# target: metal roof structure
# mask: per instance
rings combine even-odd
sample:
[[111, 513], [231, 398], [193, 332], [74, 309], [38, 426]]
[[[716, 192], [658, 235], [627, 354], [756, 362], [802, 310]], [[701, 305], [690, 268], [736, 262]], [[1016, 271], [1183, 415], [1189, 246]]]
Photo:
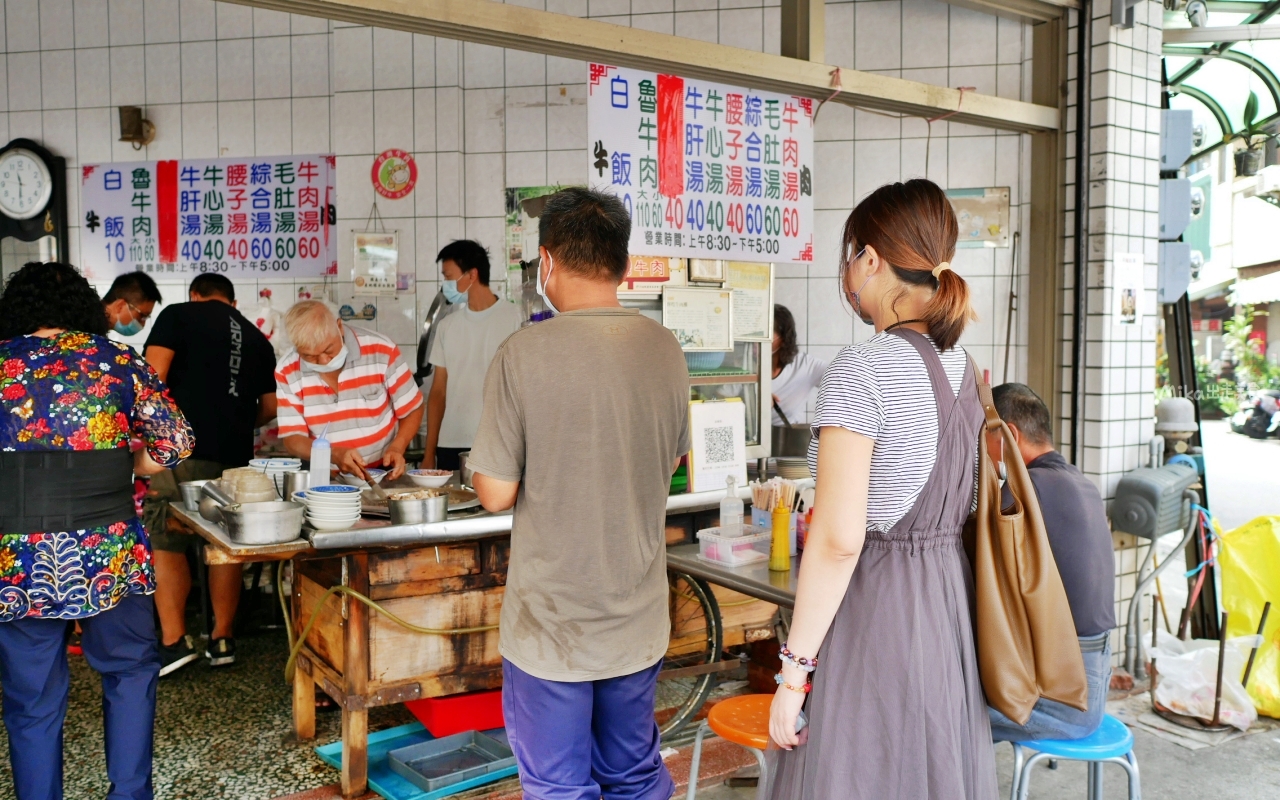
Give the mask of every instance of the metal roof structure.
[[[1203, 27], [1191, 27], [1186, 16], [1179, 11], [1166, 11], [1163, 52], [1166, 88], [1170, 96], [1170, 107], [1192, 109], [1197, 126], [1204, 130], [1204, 138], [1190, 159], [1196, 159], [1228, 143], [1245, 129], [1243, 111], [1251, 91], [1259, 97], [1258, 126], [1272, 132], [1280, 130], [1280, 0], [1207, 0], [1209, 24]], [[1180, 5], [1186, 0], [1173, 0]]]

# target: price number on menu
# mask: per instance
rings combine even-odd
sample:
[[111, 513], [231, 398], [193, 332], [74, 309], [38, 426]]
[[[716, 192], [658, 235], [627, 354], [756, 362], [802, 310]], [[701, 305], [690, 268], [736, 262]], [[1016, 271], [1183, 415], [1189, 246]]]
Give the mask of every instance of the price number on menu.
[[797, 238], [800, 233], [799, 209], [756, 203], [728, 203], [699, 199], [669, 198], [665, 202], [648, 200], [633, 202], [630, 194], [623, 194], [624, 203], [635, 222], [642, 228], [736, 233], [754, 236], [780, 236], [786, 238]]

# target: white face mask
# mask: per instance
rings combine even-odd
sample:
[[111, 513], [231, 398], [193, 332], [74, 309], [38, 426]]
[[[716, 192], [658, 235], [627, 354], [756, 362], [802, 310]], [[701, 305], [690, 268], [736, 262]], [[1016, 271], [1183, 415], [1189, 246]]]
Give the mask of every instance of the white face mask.
[[548, 268], [546, 282], [542, 278], [542, 274], [540, 268], [538, 273], [536, 285], [536, 290], [538, 294], [543, 300], [549, 310], [556, 314], [560, 313], [546, 293], [546, 285], [549, 281], [552, 272], [554, 268], [554, 260], [548, 251]]
[[322, 365], [307, 361], [300, 358], [301, 364], [304, 369], [314, 372], [321, 373], [328, 373], [337, 371], [342, 369], [348, 356], [348, 347], [344, 344], [337, 354], [326, 364]]

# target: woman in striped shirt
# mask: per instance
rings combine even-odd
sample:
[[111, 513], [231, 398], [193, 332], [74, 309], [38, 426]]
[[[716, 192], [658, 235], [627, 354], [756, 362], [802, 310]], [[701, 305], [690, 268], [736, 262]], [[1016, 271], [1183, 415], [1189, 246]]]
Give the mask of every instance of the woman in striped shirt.
[[[822, 378], [810, 457], [817, 478], [814, 516], [801, 567], [793, 619], [771, 712], [770, 737], [787, 752], [777, 754], [771, 798], [781, 800], [994, 800], [997, 790], [991, 731], [977, 668], [971, 618], [974, 585], [960, 535], [974, 498], [974, 468], [982, 413], [973, 366], [957, 341], [971, 316], [968, 284], [950, 268], [959, 231], [955, 215], [943, 191], [930, 181], [920, 179], [880, 187], [857, 206], [844, 225], [841, 288], [858, 316], [877, 331], [874, 337], [841, 351]], [[798, 716], [807, 698], [808, 727], [797, 735]]]
[[405, 451], [420, 425], [424, 411], [423, 398], [396, 344], [380, 333], [342, 324], [322, 301], [311, 300], [296, 303], [285, 317], [287, 334], [296, 349], [278, 363], [276, 373], [279, 433], [289, 453], [309, 460], [312, 438], [323, 433], [332, 446], [332, 463], [342, 472], [367, 479], [367, 467], [387, 468], [389, 480], [400, 476], [406, 468]]

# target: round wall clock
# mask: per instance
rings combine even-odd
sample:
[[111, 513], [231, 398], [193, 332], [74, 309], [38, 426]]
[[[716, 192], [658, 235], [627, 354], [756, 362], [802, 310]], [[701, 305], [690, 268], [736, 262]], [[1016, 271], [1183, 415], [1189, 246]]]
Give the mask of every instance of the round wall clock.
[[53, 183], [50, 171], [43, 159], [32, 151], [22, 148], [13, 148], [0, 155], [0, 212], [13, 219], [22, 220], [33, 218], [45, 210], [53, 191]]
[[411, 153], [396, 149], [388, 149], [375, 158], [371, 172], [372, 183], [376, 191], [383, 196], [390, 199], [401, 199], [412, 191], [417, 179], [417, 167]]

